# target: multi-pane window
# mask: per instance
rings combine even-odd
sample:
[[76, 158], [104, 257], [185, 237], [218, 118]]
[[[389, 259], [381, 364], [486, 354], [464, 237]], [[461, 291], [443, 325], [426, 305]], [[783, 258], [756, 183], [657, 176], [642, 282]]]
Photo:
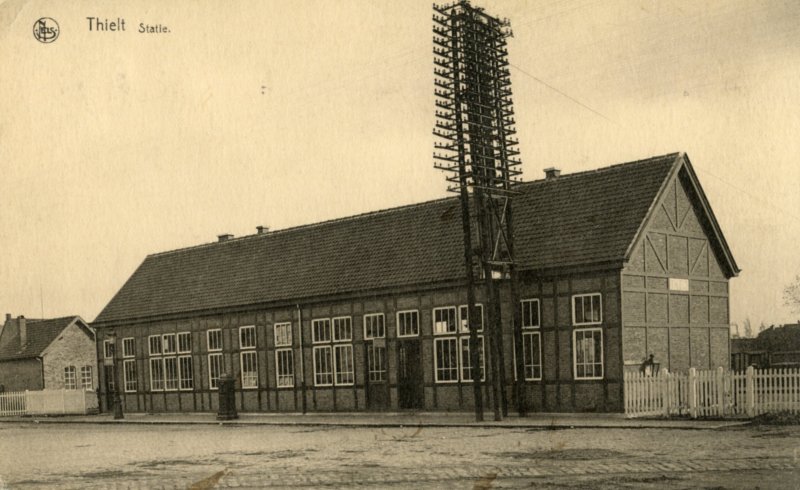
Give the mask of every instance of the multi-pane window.
[[93, 386], [92, 366], [87, 365], [81, 367], [80, 387], [86, 390], [92, 390]]
[[397, 313], [397, 333], [398, 337], [404, 337], [419, 336], [419, 315], [418, 311], [414, 310], [412, 311], [401, 311]]
[[277, 387], [281, 388], [294, 387], [294, 371], [292, 343], [292, 334], [291, 323], [279, 323], [274, 325], [274, 335], [276, 351], [275, 350], [276, 362], [276, 379]]
[[522, 346], [524, 379], [529, 381], [534, 380], [540, 380], [542, 376], [541, 345], [541, 335], [538, 330], [540, 327], [540, 303], [538, 299], [526, 299], [521, 301], [522, 331]]
[[[469, 314], [468, 305], [463, 305], [459, 307], [459, 320], [460, 330], [463, 332], [469, 332]], [[483, 310], [483, 306], [480, 304], [476, 304], [475, 306], [478, 313], [479, 322], [477, 331], [483, 331], [483, 317], [484, 319]]]
[[[192, 361], [190, 355], [178, 355], [191, 353], [191, 332], [182, 332], [177, 334], [172, 333], [150, 336], [148, 340], [149, 351], [150, 381], [151, 391], [172, 391], [193, 389]], [[132, 360], [130, 363], [125, 363], [123, 373], [131, 375], [131, 379], [126, 378], [124, 383], [126, 391], [136, 391], [135, 372], [135, 365]], [[125, 346], [123, 342], [123, 351], [125, 351]]]
[[[383, 313], [364, 315], [364, 339], [371, 342], [366, 343], [367, 360], [369, 377], [369, 381], [374, 382], [381, 382], [386, 380], [386, 353], [385, 336], [385, 318]], [[375, 339], [381, 339], [376, 342]]]
[[222, 356], [221, 352], [223, 348], [223, 341], [221, 329], [211, 329], [206, 332], [207, 347], [208, 353], [209, 389], [217, 389], [222, 371]]
[[339, 317], [331, 319], [318, 319], [312, 320], [312, 340], [315, 345], [313, 349], [314, 356], [314, 378], [316, 386], [345, 385], [352, 385], [354, 381], [354, 368], [352, 338], [352, 324], [351, 317]]
[[122, 350], [123, 358], [130, 358], [135, 357], [135, 339], [132, 337], [122, 339]]
[[539, 299], [527, 299], [521, 301], [521, 306], [522, 328], [536, 328], [540, 327], [540, 316]]
[[103, 341], [104, 350], [103, 348], [104, 354], [104, 358], [107, 359], [112, 359], [114, 356], [114, 344], [111, 340], [107, 339]]
[[131, 359], [127, 359], [123, 361], [123, 385], [125, 392], [137, 392], [136, 360]]
[[[472, 366], [470, 353], [468, 308], [464, 306], [457, 307], [450, 306], [446, 307], [434, 308], [433, 313], [434, 353], [435, 381], [439, 383], [454, 383], [460, 380], [466, 382], [472, 381]], [[484, 341], [482, 334], [478, 338], [478, 349], [479, 366], [481, 379], [485, 379]], [[483, 329], [483, 310], [481, 305], [476, 305], [480, 316], [478, 332]]]
[[244, 326], [239, 328], [240, 354], [241, 378], [241, 384], [242, 388], [257, 388], [258, 384], [257, 359], [257, 355], [255, 350], [256, 346], [256, 337], [255, 326]]
[[572, 297], [573, 309], [573, 325], [589, 325], [602, 323], [602, 305], [600, 293], [575, 295]]
[[434, 308], [433, 313], [433, 334], [440, 334], [455, 333], [457, 321], [456, 318], [456, 307], [445, 307], [443, 308]]
[[73, 390], [77, 389], [76, 369], [75, 366], [66, 366], [64, 369], [64, 385], [65, 389], [69, 390]]
[[385, 334], [384, 313], [372, 314], [364, 315], [364, 339], [368, 340], [376, 338], [384, 338]]
[[278, 323], [274, 325], [274, 333], [275, 345], [276, 347], [291, 346], [292, 344], [292, 334], [291, 323]]
[[294, 377], [293, 354], [293, 350], [289, 348], [287, 349], [280, 349], [276, 350], [276, 377], [277, 385], [279, 388], [294, 387]]
[[602, 328], [592, 328], [590, 329], [578, 329], [574, 331], [574, 361], [575, 379], [601, 379], [603, 376], [603, 361]]

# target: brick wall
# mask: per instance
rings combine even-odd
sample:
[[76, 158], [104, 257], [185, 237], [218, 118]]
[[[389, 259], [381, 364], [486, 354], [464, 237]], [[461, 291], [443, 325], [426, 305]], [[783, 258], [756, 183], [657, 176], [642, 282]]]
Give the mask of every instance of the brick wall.
[[77, 385], [81, 387], [81, 367], [90, 365], [92, 373], [92, 386], [95, 390], [98, 386], [97, 360], [95, 344], [94, 340], [87, 335], [85, 331], [75, 324], [72, 324], [62, 332], [44, 352], [44, 385], [46, 389], [64, 389], [64, 371], [67, 366], [75, 366]]

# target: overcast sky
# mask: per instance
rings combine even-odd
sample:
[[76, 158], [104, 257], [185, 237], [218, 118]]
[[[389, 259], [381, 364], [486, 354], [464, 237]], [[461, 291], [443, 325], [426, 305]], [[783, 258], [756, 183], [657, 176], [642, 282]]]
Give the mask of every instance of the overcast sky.
[[[322, 2], [186, 2], [165, 6], [155, 1], [112, 5], [106, 2], [45, 3], [12, 1], [0, 5], [0, 170], [0, 309], [31, 317], [79, 314], [91, 322], [148, 254], [213, 241], [220, 233], [253, 234], [258, 224], [277, 229], [446, 196], [444, 176], [432, 168], [434, 108], [430, 2], [348, 1]], [[731, 283], [731, 322], [784, 323], [799, 317], [783, 306], [782, 289], [800, 270], [800, 89], [800, 3], [793, 1], [644, 1], [545, 0], [472, 2], [512, 22], [514, 37], [509, 40], [512, 82], [525, 180], [539, 179], [545, 167], [556, 166], [569, 173], [676, 151], [687, 151], [743, 273]], [[33, 22], [43, 15], [57, 19], [62, 33], [54, 43], [42, 45], [32, 37]], [[127, 21], [125, 32], [89, 32], [88, 16]], [[170, 34], [139, 34], [139, 23], [167, 25]]]

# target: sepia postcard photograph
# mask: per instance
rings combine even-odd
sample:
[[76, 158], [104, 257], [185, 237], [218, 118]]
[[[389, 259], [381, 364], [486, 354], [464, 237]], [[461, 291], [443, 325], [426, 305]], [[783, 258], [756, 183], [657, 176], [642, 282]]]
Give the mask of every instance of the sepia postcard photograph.
[[74, 1], [0, 0], [0, 315], [0, 489], [396, 488], [401, 489], [800, 489], [800, 3], [784, 0], [420, 0]]

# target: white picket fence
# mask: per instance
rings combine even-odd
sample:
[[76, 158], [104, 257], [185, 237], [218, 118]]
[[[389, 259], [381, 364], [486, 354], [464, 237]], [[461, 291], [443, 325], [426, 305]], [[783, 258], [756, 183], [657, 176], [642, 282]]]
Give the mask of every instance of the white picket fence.
[[785, 411], [790, 412], [800, 412], [800, 368], [758, 370], [750, 366], [745, 372], [726, 371], [721, 368], [714, 370], [698, 370], [691, 368], [687, 374], [662, 373], [655, 376], [647, 376], [641, 373], [625, 373], [624, 381], [625, 414], [629, 417], [641, 417], [687, 415], [693, 418], [702, 417], [746, 416], [751, 417], [764, 413]]
[[98, 412], [98, 400], [95, 391], [71, 390], [44, 390], [40, 391], [32, 391], [0, 393], [0, 416], [81, 414], [94, 413]]

